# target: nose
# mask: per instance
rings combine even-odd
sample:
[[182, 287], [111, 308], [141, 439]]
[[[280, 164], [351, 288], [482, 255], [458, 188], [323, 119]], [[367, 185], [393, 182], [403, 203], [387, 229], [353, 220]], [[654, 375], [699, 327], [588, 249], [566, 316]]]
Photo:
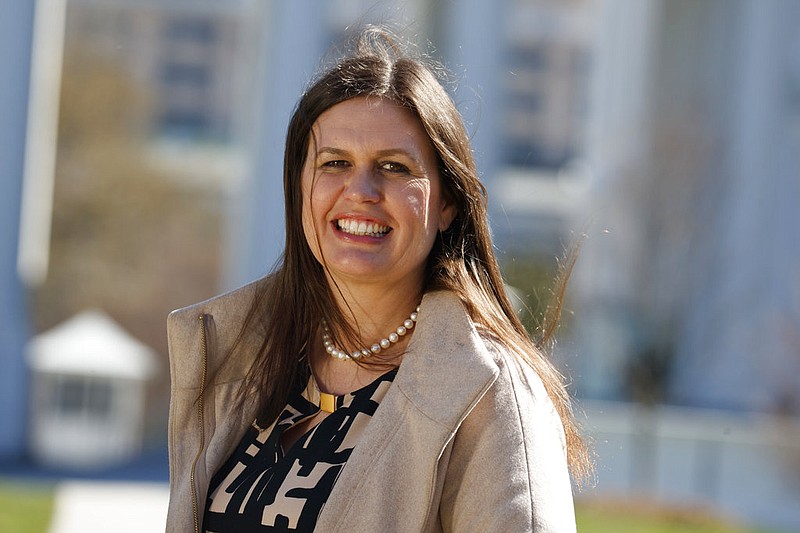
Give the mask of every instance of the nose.
[[345, 184], [345, 197], [350, 200], [357, 202], [374, 203], [379, 201], [381, 197], [380, 177], [371, 168], [355, 168], [348, 177]]

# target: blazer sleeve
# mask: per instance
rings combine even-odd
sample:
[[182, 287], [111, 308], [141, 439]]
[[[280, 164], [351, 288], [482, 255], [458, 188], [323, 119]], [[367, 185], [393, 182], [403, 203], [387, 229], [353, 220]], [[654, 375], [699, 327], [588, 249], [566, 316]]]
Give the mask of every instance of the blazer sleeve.
[[497, 380], [466, 418], [455, 435], [446, 470], [440, 509], [440, 521], [445, 532], [492, 531], [551, 533], [576, 532], [570, 477], [568, 473], [564, 432], [560, 419], [541, 381], [531, 368], [506, 359]]

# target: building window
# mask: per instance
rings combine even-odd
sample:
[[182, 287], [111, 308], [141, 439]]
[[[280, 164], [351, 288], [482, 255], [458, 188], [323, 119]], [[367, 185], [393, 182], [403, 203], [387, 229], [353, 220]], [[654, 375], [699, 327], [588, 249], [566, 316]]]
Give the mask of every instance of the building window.
[[200, 110], [192, 111], [194, 110], [167, 109], [162, 115], [160, 120], [162, 133], [166, 136], [179, 139], [191, 139], [202, 137], [209, 127], [209, 118], [206, 113]]
[[577, 155], [583, 112], [584, 63], [581, 51], [567, 43], [540, 42], [525, 44], [518, 44], [510, 48], [507, 54], [508, 71], [504, 88], [504, 119], [502, 123], [505, 152], [505, 164], [516, 167], [561, 168]]
[[580, 155], [586, 116], [586, 106], [590, 52], [594, 25], [593, 8], [596, 2], [585, 0], [506, 0], [508, 7], [504, 23], [505, 42], [503, 64], [504, 78], [500, 96], [503, 103], [500, 126], [501, 130], [503, 165], [520, 169], [537, 169], [558, 171]]
[[165, 20], [163, 40], [157, 65], [158, 87], [157, 133], [163, 137], [185, 140], [226, 140], [229, 134], [228, 85], [229, 62], [222, 59], [232, 51], [230, 47], [231, 40], [226, 32], [232, 28], [226, 19], [214, 16], [202, 17], [176, 16]]
[[111, 415], [112, 393], [112, 387], [109, 380], [96, 378], [88, 376], [55, 376], [54, 381], [54, 393], [52, 397], [53, 405], [53, 412], [63, 417], [76, 417], [98, 419], [106, 419]]
[[217, 38], [217, 34], [215, 26], [212, 20], [205, 18], [197, 18], [175, 17], [168, 21], [166, 28], [167, 38], [171, 41], [193, 42], [205, 44], [214, 42]]
[[204, 64], [193, 64], [173, 62], [162, 64], [161, 79], [165, 84], [203, 87], [209, 85], [211, 80], [211, 74], [209, 70], [209, 66]]

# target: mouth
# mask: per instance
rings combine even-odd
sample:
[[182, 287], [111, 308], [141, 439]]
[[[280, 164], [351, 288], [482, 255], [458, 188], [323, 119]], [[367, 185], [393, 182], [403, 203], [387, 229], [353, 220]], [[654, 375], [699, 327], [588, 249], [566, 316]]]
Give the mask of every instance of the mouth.
[[388, 226], [362, 220], [348, 219], [338, 219], [336, 222], [336, 228], [345, 233], [356, 236], [383, 237], [389, 233], [392, 228]]

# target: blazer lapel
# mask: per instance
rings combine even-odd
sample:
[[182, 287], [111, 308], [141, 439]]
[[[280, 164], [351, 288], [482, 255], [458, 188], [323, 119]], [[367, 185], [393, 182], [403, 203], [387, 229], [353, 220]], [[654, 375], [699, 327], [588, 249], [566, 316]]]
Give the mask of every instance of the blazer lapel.
[[403, 527], [409, 530], [421, 529], [434, 498], [438, 461], [462, 421], [494, 382], [499, 371], [492, 355], [481, 340], [458, 297], [450, 292], [439, 291], [425, 295], [420, 308], [419, 320], [394, 382], [375, 413], [342, 472], [318, 520], [317, 528], [322, 531], [368, 531], [370, 522], [377, 528], [382, 520], [393, 520], [392, 513], [402, 513]]

